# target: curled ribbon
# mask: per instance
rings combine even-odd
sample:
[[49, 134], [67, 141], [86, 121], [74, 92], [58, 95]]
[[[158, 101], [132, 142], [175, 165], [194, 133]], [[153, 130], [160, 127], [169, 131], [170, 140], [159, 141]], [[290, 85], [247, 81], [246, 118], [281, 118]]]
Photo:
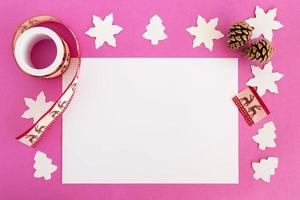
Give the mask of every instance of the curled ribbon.
[[[75, 76], [59, 98], [43, 116], [31, 127], [22, 134], [17, 137], [16, 139], [30, 147], [34, 147], [51, 127], [54, 123], [63, 113], [71, 102], [77, 87], [81, 60], [80, 55], [80, 50], [79, 46], [78, 41], [75, 35], [63, 22], [55, 17], [49, 16], [38, 16], [27, 20], [18, 28], [15, 34], [13, 41], [13, 53], [19, 67], [23, 69], [20, 63], [16, 57], [16, 45], [22, 34], [23, 34], [27, 31], [44, 23], [56, 23], [61, 25], [65, 27], [71, 34], [75, 42], [77, 54], [75, 58], [76, 66], [77, 68]], [[54, 70], [46, 74], [40, 75], [41, 76], [22, 70], [27, 74], [44, 78], [53, 78], [62, 75], [66, 71], [70, 64], [71, 60], [71, 55], [70, 50], [68, 45], [64, 39], [60, 37], [61, 42], [64, 50], [62, 58], [58, 66], [55, 66]]]

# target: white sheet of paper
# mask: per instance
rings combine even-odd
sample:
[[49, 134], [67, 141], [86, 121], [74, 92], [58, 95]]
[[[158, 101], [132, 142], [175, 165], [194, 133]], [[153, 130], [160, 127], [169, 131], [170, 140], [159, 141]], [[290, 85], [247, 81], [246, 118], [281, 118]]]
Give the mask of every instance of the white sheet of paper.
[[[238, 64], [236, 58], [83, 58], [80, 77], [80, 84], [72, 104], [63, 117], [63, 183], [238, 183], [238, 112], [231, 99], [238, 91]], [[63, 76], [63, 88], [69, 81], [71, 76], [69, 72]]]

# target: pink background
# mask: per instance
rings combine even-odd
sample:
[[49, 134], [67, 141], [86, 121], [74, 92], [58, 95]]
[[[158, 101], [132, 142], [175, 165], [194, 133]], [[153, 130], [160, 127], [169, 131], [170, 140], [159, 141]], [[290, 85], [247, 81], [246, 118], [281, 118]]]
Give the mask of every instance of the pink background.
[[[74, 199], [92, 199], [111, 200], [115, 199], [130, 200], [151, 200], [158, 199], [162, 200], [237, 199], [273, 199], [300, 199], [300, 126], [299, 119], [296, 115], [300, 110], [299, 104], [300, 66], [299, 56], [300, 48], [300, 30], [299, 26], [300, 6], [297, 0], [281, 1], [251, 1], [229, 0], [225, 1], [215, 0], [206, 1], [194, 0], [118, 0], [110, 1], [98, 0], [82, 1], [53, 0], [43, 1], [25, 0], [0, 1], [0, 19], [1, 23], [0, 36], [0, 90], [1, 94], [0, 115], [0, 193], [0, 199]], [[27, 108], [24, 103], [24, 97], [35, 97], [42, 89], [49, 100], [55, 100], [61, 91], [61, 78], [46, 80], [31, 77], [21, 72], [15, 63], [12, 53], [12, 37], [18, 25], [26, 19], [34, 15], [47, 14], [56, 16], [63, 20], [77, 35], [81, 45], [83, 57], [239, 57], [239, 88], [243, 89], [247, 80], [252, 76], [250, 69], [250, 63], [238, 54], [227, 49], [226, 44], [226, 37], [214, 42], [214, 51], [210, 52], [202, 46], [198, 48], [192, 49], [192, 38], [184, 29], [195, 24], [197, 15], [201, 15], [207, 19], [219, 17], [218, 29], [225, 33], [231, 23], [254, 16], [255, 5], [259, 5], [265, 9], [278, 8], [277, 19], [284, 25], [283, 29], [274, 32], [273, 44], [276, 49], [272, 62], [275, 70], [284, 74], [283, 79], [278, 82], [279, 94], [266, 94], [263, 99], [271, 111], [271, 115], [250, 129], [240, 115], [239, 132], [239, 151], [240, 183], [236, 185], [125, 185], [61, 185], [61, 178], [61, 133], [61, 120], [56, 124], [40, 144], [34, 149], [29, 148], [17, 142], [14, 138], [32, 124], [32, 120], [27, 120], [20, 117]], [[112, 12], [114, 16], [114, 23], [121, 26], [125, 29], [117, 36], [117, 49], [106, 45], [98, 50], [94, 49], [94, 39], [90, 38], [83, 33], [92, 26], [92, 14], [103, 17]], [[269, 184], [253, 180], [251, 162], [269, 156], [279, 156], [279, 167]], [[269, 120], [273, 120], [277, 127], [277, 148], [264, 151], [258, 150], [257, 145], [251, 139], [259, 127]], [[33, 158], [37, 150], [41, 150], [49, 155], [58, 166], [58, 170], [53, 175], [50, 181], [33, 178]], [[144, 40], [141, 35], [144, 31], [150, 17], [157, 13], [163, 19], [168, 39], [162, 42], [157, 46], [151, 46], [149, 41]]]

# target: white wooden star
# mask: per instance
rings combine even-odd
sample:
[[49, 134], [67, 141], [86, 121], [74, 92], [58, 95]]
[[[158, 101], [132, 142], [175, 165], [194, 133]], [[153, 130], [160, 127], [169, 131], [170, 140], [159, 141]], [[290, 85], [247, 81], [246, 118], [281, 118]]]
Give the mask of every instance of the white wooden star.
[[252, 72], [255, 77], [249, 80], [246, 84], [249, 86], [257, 87], [257, 92], [260, 96], [264, 95], [267, 90], [273, 93], [278, 93], [278, 88], [275, 82], [279, 80], [283, 77], [283, 74], [282, 74], [278, 72], [273, 73], [272, 70], [273, 70], [272, 63], [270, 62], [266, 64], [262, 70], [260, 67], [255, 66], [251, 66]]
[[200, 46], [203, 42], [205, 46], [205, 47], [212, 51], [213, 47], [213, 39], [219, 39], [225, 36], [219, 31], [215, 29], [217, 25], [218, 21], [218, 18], [211, 19], [207, 24], [206, 20], [203, 17], [199, 15], [197, 19], [197, 26], [193, 26], [186, 29], [191, 35], [195, 36], [195, 38], [193, 41], [193, 48]]
[[116, 34], [120, 33], [123, 29], [123, 28], [117, 25], [112, 25], [113, 21], [113, 14], [111, 13], [110, 15], [106, 16], [104, 20], [103, 21], [100, 17], [93, 15], [93, 21], [94, 27], [91, 28], [87, 31], [86, 32], [87, 35], [91, 37], [95, 37], [95, 45], [96, 49], [97, 49], [102, 46], [105, 42], [111, 46], [116, 47], [116, 40], [114, 36]]
[[46, 103], [46, 98], [44, 93], [42, 90], [37, 97], [36, 100], [34, 100], [30, 98], [24, 98], [25, 102], [26, 106], [27, 104], [28, 109], [23, 113], [22, 118], [28, 119], [32, 118], [34, 124], [43, 114], [52, 106], [54, 102], [51, 101], [47, 102]]
[[250, 18], [245, 21], [254, 27], [253, 33], [252, 35], [252, 39], [259, 37], [261, 35], [262, 35], [267, 39], [270, 41], [272, 41], [273, 34], [272, 30], [277, 30], [283, 27], [283, 25], [278, 21], [274, 20], [276, 16], [277, 10], [276, 8], [269, 10], [266, 14], [263, 9], [258, 6], [256, 6], [255, 15], [257, 16], [254, 18]]

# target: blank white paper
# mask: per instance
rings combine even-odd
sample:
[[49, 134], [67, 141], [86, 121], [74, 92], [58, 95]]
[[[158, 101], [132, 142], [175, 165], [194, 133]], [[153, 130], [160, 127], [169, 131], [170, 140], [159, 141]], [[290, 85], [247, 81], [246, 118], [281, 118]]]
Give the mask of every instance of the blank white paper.
[[[238, 66], [237, 59], [231, 58], [83, 58], [81, 68], [79, 86], [74, 99], [71, 105], [63, 117], [63, 183], [238, 183], [238, 112], [231, 99], [238, 91]], [[66, 73], [63, 78], [63, 88], [70, 81], [70, 73]]]

